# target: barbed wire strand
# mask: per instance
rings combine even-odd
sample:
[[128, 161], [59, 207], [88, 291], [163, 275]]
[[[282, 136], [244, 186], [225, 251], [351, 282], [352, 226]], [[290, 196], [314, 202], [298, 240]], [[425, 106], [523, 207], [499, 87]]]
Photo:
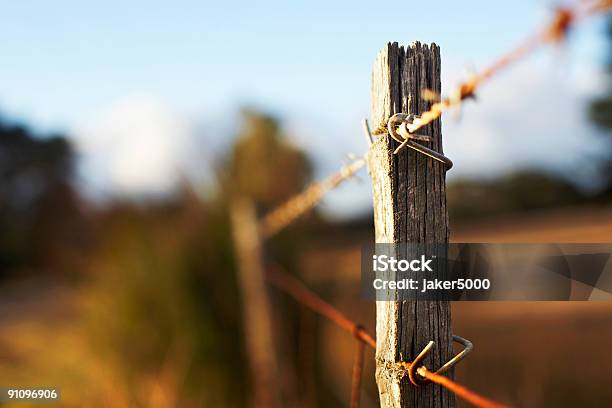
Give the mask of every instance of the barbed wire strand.
[[[478, 75], [473, 75], [466, 81], [455, 88], [450, 97], [441, 100], [438, 95], [434, 95], [428, 90], [424, 90], [431, 100], [436, 100], [428, 111], [424, 113], [409, 126], [409, 132], [414, 132], [438, 118], [446, 111], [453, 107], [459, 107], [463, 100], [474, 97], [476, 89], [484, 82], [490, 79], [501, 71], [547, 43], [557, 43], [565, 38], [570, 28], [574, 26], [580, 19], [610, 10], [612, 6], [612, 0], [600, 0], [591, 2], [582, 1], [572, 8], [559, 8], [550, 23], [540, 33], [530, 37], [495, 61]], [[264, 237], [269, 238], [289, 225], [315, 206], [327, 192], [335, 188], [366, 164], [365, 156], [343, 167], [339, 171], [323, 181], [311, 184], [305, 191], [296, 195], [264, 217], [260, 228]], [[386, 124], [374, 130], [371, 134], [380, 134], [386, 132]]]
[[316, 205], [327, 192], [335, 188], [344, 181], [350, 178], [361, 168], [367, 163], [365, 157], [361, 157], [342, 167], [340, 171], [322, 181], [313, 183], [305, 190], [292, 198], [265, 216], [260, 223], [260, 230], [263, 238], [269, 238], [290, 224]]
[[[376, 340], [368, 334], [362, 326], [352, 321], [341, 312], [318, 296], [297, 279], [278, 267], [268, 269], [267, 278], [269, 282], [291, 297], [298, 303], [309, 308], [315, 312], [321, 315], [353, 335], [356, 339], [376, 350]], [[501, 408], [506, 406], [489, 399], [446, 377], [430, 371], [423, 366], [417, 369], [417, 373], [425, 378], [444, 387], [466, 401], [471, 403], [475, 406], [485, 408]], [[407, 371], [412, 365], [407, 362], [401, 362], [401, 366]], [[354, 402], [354, 391], [350, 400]]]
[[267, 279], [275, 286], [292, 297], [299, 303], [309, 308], [315, 312], [325, 317], [374, 349], [376, 348], [376, 341], [362, 327], [351, 320], [333, 306], [322, 299], [309, 289], [304, 286], [300, 281], [289, 274], [283, 271], [278, 266], [267, 270]]
[[[449, 97], [441, 99], [431, 105], [430, 109], [414, 119], [413, 123], [407, 125], [409, 132], [412, 133], [429, 124], [440, 117], [442, 113], [450, 109], [459, 107], [464, 100], [475, 97], [476, 91], [480, 85], [495, 76], [504, 69], [520, 60], [546, 44], [556, 44], [565, 39], [570, 29], [581, 19], [609, 10], [612, 6], [612, 0], [599, 0], [590, 2], [580, 1], [572, 7], [558, 7], [553, 17], [543, 30], [528, 38], [499, 58], [478, 74], [471, 75], [469, 79], [458, 85], [451, 93]], [[381, 125], [373, 132], [377, 135], [386, 132], [386, 123]], [[431, 91], [425, 93], [431, 95]]]
[[449, 390], [466, 401], [477, 407], [498, 408], [504, 408], [506, 406], [478, 394], [464, 386], [455, 382], [443, 375], [437, 374], [428, 370], [426, 367], [422, 366], [417, 369], [417, 373], [427, 379]]
[[587, 16], [604, 12], [612, 8], [612, 0], [604, 0], [602, 1], [597, 1], [589, 2], [587, 1], [588, 6], [587, 6], [584, 14]]

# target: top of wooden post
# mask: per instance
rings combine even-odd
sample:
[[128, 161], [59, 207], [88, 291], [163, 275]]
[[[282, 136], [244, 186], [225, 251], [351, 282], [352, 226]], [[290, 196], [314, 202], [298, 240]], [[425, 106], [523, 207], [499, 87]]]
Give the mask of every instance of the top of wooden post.
[[[385, 212], [379, 214], [375, 204], [376, 242], [398, 243], [409, 242], [447, 243], [449, 234], [445, 192], [445, 169], [443, 164], [408, 148], [394, 156], [393, 151], [399, 144], [386, 135], [375, 142], [368, 155], [369, 166], [373, 179], [374, 194], [384, 195], [385, 208], [377, 208]], [[408, 47], [400, 46], [396, 43], [389, 43], [380, 51], [374, 64], [372, 76], [372, 103], [371, 116], [374, 129], [386, 130], [387, 121], [396, 112], [419, 114], [429, 109], [431, 103], [422, 97], [423, 90], [427, 89], [439, 94], [441, 90], [440, 71], [440, 49], [436, 44], [426, 45], [414, 41]], [[432, 143], [419, 142], [442, 154], [441, 120], [437, 120], [419, 130], [420, 134], [432, 136]], [[395, 177], [387, 177], [395, 171]], [[399, 218], [397, 214], [408, 215]], [[393, 219], [388, 218], [392, 213]]]

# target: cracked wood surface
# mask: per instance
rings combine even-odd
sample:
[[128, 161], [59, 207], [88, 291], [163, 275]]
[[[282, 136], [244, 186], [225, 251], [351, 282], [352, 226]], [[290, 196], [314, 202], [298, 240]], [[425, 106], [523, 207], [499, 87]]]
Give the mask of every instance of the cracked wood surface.
[[[445, 188], [445, 170], [442, 164], [407, 147], [395, 156], [392, 151], [399, 145], [387, 135], [383, 135], [372, 146], [368, 154], [368, 166], [372, 178], [376, 243], [446, 243], [449, 235]], [[452, 340], [450, 302], [428, 301], [378, 301], [376, 305], [377, 312], [376, 325], [377, 348], [376, 353], [376, 375], [382, 407], [453, 407], [455, 402], [454, 396], [440, 386], [431, 384], [414, 387], [403, 372], [397, 368], [397, 361], [411, 361], [431, 339], [437, 343], [423, 364], [434, 371], [452, 356]], [[431, 104], [421, 97], [422, 90], [428, 88], [440, 94], [440, 53], [438, 45], [423, 45], [417, 42], [405, 47], [390, 43], [380, 51], [374, 65], [372, 77], [372, 128], [386, 127], [387, 119], [395, 113], [401, 112], [418, 114], [427, 110]], [[432, 136], [432, 142], [423, 144], [442, 153], [441, 124], [439, 119], [422, 129], [418, 133]]]

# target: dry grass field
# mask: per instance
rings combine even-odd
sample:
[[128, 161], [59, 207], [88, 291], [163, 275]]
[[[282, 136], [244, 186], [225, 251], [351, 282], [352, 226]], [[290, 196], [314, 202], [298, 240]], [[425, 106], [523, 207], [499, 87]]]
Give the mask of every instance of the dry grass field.
[[[458, 302], [453, 305], [455, 331], [475, 340], [476, 350], [458, 372], [458, 379], [479, 389], [485, 390], [500, 399], [521, 406], [601, 406], [601, 401], [609, 401], [612, 397], [609, 380], [612, 376], [612, 304], [607, 302], [496, 302], [480, 303]], [[588, 242], [595, 243], [612, 241], [612, 211], [592, 208], [577, 210], [570, 208], [481, 223], [474, 225], [457, 225], [452, 239], [457, 242], [503, 242], [507, 243], [548, 242]]]
[[[612, 304], [604, 302], [454, 302], [453, 307], [453, 331], [473, 341], [476, 349], [459, 367], [456, 374], [457, 380], [486, 395], [509, 404], [526, 407], [597, 406], [612, 398], [609, 380], [612, 376]], [[113, 365], [88, 348], [79, 315], [88, 302], [80, 288], [34, 281], [3, 287], [0, 305], [0, 378], [8, 379], [15, 384], [29, 384], [34, 377], [42, 384], [57, 384], [62, 390], [63, 406], [82, 406], [83, 398], [88, 398], [94, 406], [103, 406], [112, 399], [112, 406], [130, 406], [128, 395], [133, 392], [114, 380]], [[612, 211], [592, 209], [567, 209], [453, 226], [453, 242], [603, 242], [612, 240]], [[359, 293], [359, 269], [361, 236], [354, 235], [354, 239], [339, 240], [337, 246], [323, 245], [303, 252], [301, 264], [305, 282], [353, 319], [362, 323], [373, 333], [375, 317], [372, 303], [361, 300]], [[349, 394], [354, 345], [352, 337], [323, 319], [319, 319], [310, 344], [300, 344], [298, 351], [314, 361], [313, 369], [319, 372], [320, 380], [312, 385], [313, 394], [320, 392], [322, 387], [335, 396], [338, 406], [344, 406]], [[137, 391], [148, 406], [172, 406], [176, 390], [171, 388], [177, 371], [173, 369], [143, 378]], [[362, 406], [377, 407], [377, 393], [374, 377], [373, 353], [367, 349]]]
[[[529, 407], [596, 407], [612, 398], [612, 389], [609, 385], [612, 375], [612, 303], [602, 302], [454, 302], [452, 307], [454, 332], [474, 341], [475, 351], [459, 365], [456, 375], [457, 380], [486, 395], [514, 406]], [[569, 208], [500, 219], [494, 219], [453, 226], [452, 238], [453, 242], [488, 242], [511, 243], [546, 242], [612, 242], [612, 211], [605, 209], [573, 209]], [[315, 254], [305, 257], [305, 269], [312, 272], [305, 278], [315, 287], [327, 287], [332, 284], [336, 289], [326, 295], [353, 319], [363, 322], [370, 331], [374, 333], [375, 319], [372, 303], [359, 300], [358, 286], [360, 246], [347, 244], [341, 249], [317, 250]], [[350, 393], [350, 371], [354, 345], [352, 338], [331, 324], [322, 321], [322, 339], [319, 344], [325, 367], [326, 379], [337, 392], [340, 402]], [[366, 385], [362, 402], [368, 406], [376, 406], [376, 387], [374, 381], [373, 353], [369, 352], [366, 368]], [[333, 274], [321, 266], [330, 263], [337, 266]]]

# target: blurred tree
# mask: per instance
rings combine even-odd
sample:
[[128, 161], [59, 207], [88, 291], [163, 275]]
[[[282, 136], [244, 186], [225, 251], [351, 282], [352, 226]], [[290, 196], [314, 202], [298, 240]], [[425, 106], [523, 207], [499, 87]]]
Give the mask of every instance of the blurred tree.
[[500, 178], [481, 180], [460, 180], [450, 183], [447, 191], [450, 217], [454, 219], [480, 217], [478, 216], [518, 212], [576, 204], [582, 200], [583, 196], [573, 185], [563, 178], [537, 170], [522, 170]]
[[[604, 130], [608, 131], [612, 131], [612, 84], [610, 80], [612, 76], [612, 17], [608, 17], [606, 29], [607, 39], [606, 68], [608, 76], [608, 83], [604, 94], [597, 99], [593, 100], [589, 108], [589, 117], [597, 126]], [[605, 180], [604, 195], [612, 194], [612, 138], [608, 133], [608, 150], [603, 167], [602, 171], [605, 176]]]
[[15, 269], [29, 267], [42, 267], [50, 270], [69, 246], [80, 242], [81, 223], [78, 214], [78, 199], [70, 184], [72, 173], [73, 152], [67, 140], [60, 136], [36, 137], [26, 128], [19, 126], [10, 126], [0, 122], [0, 275]]
[[[244, 123], [236, 144], [220, 171], [219, 182], [222, 194], [214, 199], [203, 201], [187, 186], [164, 202], [147, 201], [138, 205], [116, 202], [97, 214], [95, 225], [96, 246], [88, 254], [88, 270], [92, 279], [85, 296], [89, 303], [85, 319], [94, 352], [125, 385], [120, 392], [134, 406], [154, 406], [146, 399], [157, 389], [162, 406], [244, 406], [249, 399], [250, 380], [243, 346], [242, 303], [236, 281], [235, 264], [227, 204], [236, 194], [247, 195], [257, 202], [259, 211], [265, 211], [303, 189], [310, 175], [310, 164], [303, 153], [283, 141], [279, 123], [269, 116], [251, 111], [244, 111]], [[279, 350], [286, 358], [288, 366], [283, 372], [283, 383], [296, 376], [294, 368], [297, 346], [295, 304], [288, 299], [275, 296], [273, 310], [284, 315], [276, 319], [281, 334]], [[299, 248], [304, 227], [298, 227], [282, 233], [267, 243], [266, 256], [293, 272], [298, 272]]]
[[[304, 190], [311, 176], [311, 163], [303, 152], [286, 141], [278, 120], [271, 116], [245, 108], [242, 112], [243, 122], [233, 149], [221, 173], [220, 178], [225, 200], [231, 200], [237, 196], [245, 196], [254, 201], [259, 214], [263, 214], [281, 204], [294, 195]], [[296, 389], [300, 389], [302, 395], [306, 393], [299, 386], [305, 382], [297, 368], [298, 330], [298, 309], [292, 300], [272, 292], [271, 300], [275, 324], [275, 328], [277, 343], [275, 352], [286, 357], [282, 359], [285, 366], [282, 370], [284, 374], [280, 386], [283, 402], [288, 405], [293, 405], [297, 397]], [[313, 224], [321, 220], [315, 214], [300, 218], [300, 222], [281, 232], [267, 241], [265, 249], [266, 259], [271, 260], [291, 273], [300, 275], [300, 261], [302, 247], [311, 240], [309, 232]]]
[[[241, 299], [237, 287], [227, 202], [238, 194], [249, 196], [257, 202], [260, 212], [280, 203], [303, 188], [310, 176], [310, 166], [303, 153], [283, 141], [278, 122], [272, 117], [251, 111], [244, 111], [244, 124], [236, 143], [220, 173], [221, 195], [214, 200], [202, 201], [186, 186], [166, 203], [146, 202], [139, 206], [117, 202], [98, 215], [96, 226], [97, 246], [90, 254], [88, 263], [94, 282], [87, 294], [90, 303], [87, 314], [88, 328], [95, 349], [126, 384], [124, 394], [136, 405], [148, 405], [139, 390], [150, 389], [147, 378], [158, 378], [156, 386], [164, 390], [164, 400], [180, 406], [242, 406], [248, 399], [249, 380], [241, 326]], [[269, 242], [268, 256], [293, 271], [297, 270], [297, 238], [294, 230]], [[282, 318], [282, 341], [295, 342], [295, 318]], [[169, 379], [156, 375], [169, 367]], [[291, 316], [291, 309], [280, 307], [280, 312]], [[290, 369], [285, 371], [285, 379], [293, 376]], [[294, 354], [284, 351], [290, 361]], [[235, 394], [235, 388], [245, 391]], [[286, 344], [279, 347], [294, 348]]]
[[252, 199], [263, 209], [269, 209], [279, 204], [302, 190], [310, 178], [311, 174], [311, 165], [303, 152], [290, 145], [284, 140], [278, 121], [273, 117], [250, 110], [243, 110], [243, 125], [231, 155], [227, 168], [226, 177], [230, 178], [223, 184], [230, 195], [236, 193], [247, 195]]
[[[115, 203], [98, 216], [96, 250], [90, 253], [89, 267], [94, 284], [87, 288], [86, 326], [94, 351], [119, 381], [120, 391], [132, 406], [244, 406], [245, 394], [232, 391], [246, 388], [240, 341], [240, 316], [227, 219], [223, 211], [214, 205], [206, 205], [186, 189], [170, 201], [136, 206], [129, 203]], [[91, 384], [92, 388], [101, 393], [106, 392], [97, 384]]]

